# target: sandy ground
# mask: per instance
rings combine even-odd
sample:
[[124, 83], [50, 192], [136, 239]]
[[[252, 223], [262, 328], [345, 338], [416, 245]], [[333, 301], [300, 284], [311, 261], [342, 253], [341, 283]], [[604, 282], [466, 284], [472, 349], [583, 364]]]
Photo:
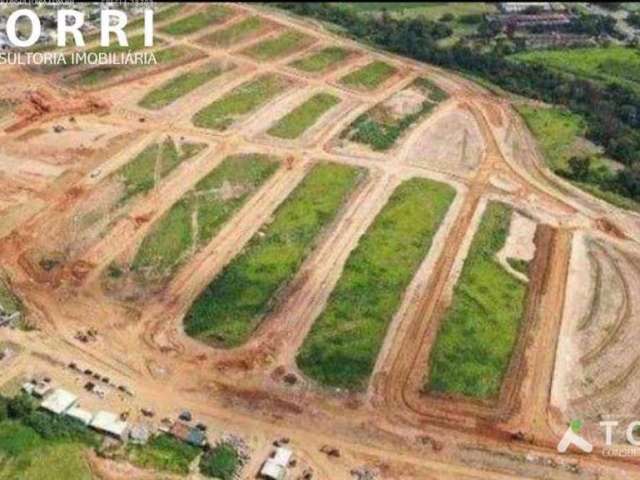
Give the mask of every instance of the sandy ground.
[[[136, 395], [122, 399], [111, 391], [104, 400], [82, 393], [82, 404], [115, 410], [154, 408], [158, 419], [188, 408], [210, 427], [212, 440], [225, 431], [241, 435], [255, 453], [242, 478], [252, 477], [276, 437], [288, 435], [300, 457], [322, 480], [350, 479], [350, 469], [368, 465], [383, 479], [476, 478], [638, 478], [636, 459], [556, 453], [555, 446], [571, 415], [585, 407], [590, 418], [606, 408], [636, 408], [638, 385], [631, 372], [637, 335], [638, 305], [631, 292], [637, 291], [640, 226], [637, 216], [604, 204], [556, 179], [544, 166], [534, 141], [507, 101], [494, 96], [468, 80], [424, 64], [369, 50], [298, 20], [258, 6], [235, 5], [239, 16], [256, 11], [285, 28], [296, 28], [316, 38], [316, 45], [274, 62], [258, 63], [236, 53], [264, 35], [229, 49], [204, 48], [196, 40], [221, 25], [178, 40], [163, 35], [167, 43], [199, 46], [209, 58], [233, 62], [237, 67], [163, 110], [150, 113], [136, 106], [143, 93], [171, 77], [168, 71], [100, 91], [112, 105], [107, 115], [77, 115], [75, 129], [64, 118], [30, 126], [28, 131], [0, 134], [0, 166], [25, 158], [29, 161], [19, 173], [0, 168], [0, 184], [8, 186], [1, 197], [0, 261], [39, 332], [0, 331], [0, 339], [13, 341], [25, 349], [0, 368], [0, 384], [45, 371], [60, 384], [80, 393], [83, 381], [65, 367], [72, 360], [133, 388]], [[293, 389], [282, 383], [283, 372], [295, 371], [292, 359], [339, 277], [341, 267], [398, 182], [417, 175], [453, 184], [459, 194], [393, 319], [367, 394], [341, 395], [319, 389], [302, 379]], [[489, 407], [460, 400], [443, 402], [420, 393], [432, 343], [487, 200], [504, 200], [518, 211], [504, 254], [533, 261], [524, 327], [498, 403]], [[247, 346], [229, 351], [213, 349], [188, 338], [182, 330], [182, 317], [195, 297], [247, 242], [319, 158], [367, 168], [370, 175], [325, 234]], [[291, 169], [281, 168], [200, 252], [182, 266], [164, 291], [133, 304], [118, 301], [103, 292], [100, 277], [111, 260], [135, 248], [155, 221], [183, 194], [228, 154], [253, 151], [296, 158]], [[102, 180], [148, 143], [166, 134], [209, 143], [208, 151], [176, 168], [151, 194], [133, 201], [128, 214], [92, 242], [71, 236], [66, 240], [83, 244], [75, 263], [47, 275], [30, 259], [54, 243], [48, 237], [85, 205]], [[336, 148], [335, 138], [359, 113], [396, 95], [418, 75], [430, 77], [453, 97], [403, 137], [394, 151], [376, 156], [369, 152]], [[192, 114], [247, 80], [271, 70], [289, 78], [293, 87], [221, 133], [193, 127]], [[262, 134], [268, 123], [320, 88], [339, 93], [343, 100], [340, 115], [324, 117], [301, 142], [273, 142]], [[357, 53], [335, 69], [318, 76], [302, 75], [285, 64], [325, 44], [341, 45]], [[363, 93], [343, 88], [338, 79], [377, 57], [397, 66], [400, 72], [373, 92]], [[585, 271], [597, 264], [610, 293], [598, 301], [591, 329], [576, 330], [592, 288], [584, 288]], [[17, 98], [49, 80], [12, 70], [0, 73], [25, 88], [1, 86], [0, 91]], [[99, 340], [86, 345], [72, 339], [77, 330], [98, 328]], [[123, 478], [120, 467], [97, 465], [103, 478]], [[342, 457], [332, 460], [318, 450], [327, 443], [340, 449]], [[575, 381], [581, 370], [599, 378], [587, 386]], [[572, 238], [597, 238], [591, 263], [588, 244]], [[197, 62], [171, 70], [176, 74], [202, 64]], [[62, 134], [50, 133], [53, 124], [66, 125]], [[562, 364], [565, 359], [584, 364], [578, 369]], [[80, 144], [91, 151], [79, 156]], [[33, 172], [41, 176], [29, 185]]]

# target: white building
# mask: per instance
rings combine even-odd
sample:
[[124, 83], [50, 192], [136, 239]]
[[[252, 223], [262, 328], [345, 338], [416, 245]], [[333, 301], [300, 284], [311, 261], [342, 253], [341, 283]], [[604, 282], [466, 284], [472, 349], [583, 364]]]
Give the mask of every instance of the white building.
[[293, 454], [291, 450], [282, 447], [278, 447], [275, 452], [272, 458], [267, 459], [260, 472], [260, 475], [264, 478], [272, 480], [283, 480], [286, 478], [287, 468]]
[[58, 388], [51, 393], [41, 404], [41, 408], [42, 408], [51, 412], [59, 415], [64, 413], [71, 408], [77, 403], [77, 396], [65, 390]]
[[90, 424], [91, 427], [97, 430], [113, 436], [121, 440], [125, 439], [128, 426], [126, 422], [120, 420], [116, 414], [104, 411], [98, 411], [95, 415]]
[[66, 415], [79, 421], [88, 426], [91, 422], [93, 418], [93, 414], [91, 412], [82, 409], [76, 406], [71, 407], [66, 413]]
[[543, 11], [550, 11], [552, 7], [550, 2], [501, 2], [500, 5], [501, 10], [506, 13], [521, 13], [530, 8], [537, 8]]

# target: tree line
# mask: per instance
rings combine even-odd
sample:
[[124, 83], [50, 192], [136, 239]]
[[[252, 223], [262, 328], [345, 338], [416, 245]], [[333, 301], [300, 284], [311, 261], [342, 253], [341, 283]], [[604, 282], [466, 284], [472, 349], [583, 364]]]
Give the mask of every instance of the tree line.
[[497, 49], [485, 51], [467, 46], [462, 42], [446, 47], [437, 45], [438, 40], [451, 36], [451, 29], [446, 23], [431, 21], [421, 16], [409, 18], [396, 18], [384, 12], [380, 15], [364, 15], [352, 9], [326, 3], [275, 3], [278, 7], [297, 14], [336, 24], [350, 37], [420, 61], [472, 74], [489, 81], [508, 91], [534, 99], [565, 106], [570, 110], [583, 116], [587, 124], [586, 137], [604, 147], [606, 154], [624, 165], [624, 169], [611, 177], [602, 187], [640, 201], [640, 95], [628, 87], [615, 83], [597, 82], [554, 70], [543, 65], [522, 63], [508, 59]]

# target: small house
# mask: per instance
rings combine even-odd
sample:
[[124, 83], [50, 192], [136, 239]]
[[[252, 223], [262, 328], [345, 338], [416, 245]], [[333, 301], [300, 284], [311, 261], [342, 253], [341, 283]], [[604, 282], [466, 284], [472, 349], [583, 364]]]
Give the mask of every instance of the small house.
[[42, 408], [55, 414], [60, 415], [64, 413], [77, 404], [77, 396], [65, 390], [58, 388], [51, 393], [40, 405]]
[[89, 425], [94, 429], [107, 434], [122, 441], [124, 441], [126, 437], [126, 433], [128, 425], [127, 423], [119, 419], [117, 415], [113, 413], [104, 411], [98, 411]]

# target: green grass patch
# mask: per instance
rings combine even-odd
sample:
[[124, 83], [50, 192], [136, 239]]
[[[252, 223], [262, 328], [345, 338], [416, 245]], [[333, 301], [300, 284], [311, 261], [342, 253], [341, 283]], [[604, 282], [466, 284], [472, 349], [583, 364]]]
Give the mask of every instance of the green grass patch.
[[518, 53], [509, 57], [515, 60], [528, 63], [541, 64], [565, 73], [569, 72], [577, 76], [598, 81], [602, 83], [616, 83], [624, 85], [640, 92], [640, 51], [636, 48], [628, 48], [620, 46], [610, 46], [612, 47], [585, 48], [554, 50], [544, 50]]
[[160, 29], [164, 33], [175, 36], [184, 36], [198, 31], [204, 28], [224, 22], [234, 14], [234, 10], [228, 6], [220, 5], [209, 5], [204, 9], [186, 17], [178, 20]]
[[243, 50], [242, 53], [256, 60], [265, 61], [276, 59], [293, 53], [303, 48], [311, 43], [313, 38], [301, 32], [294, 30], [288, 30], [275, 37], [262, 41]]
[[362, 170], [332, 163], [320, 163], [313, 168], [285, 201], [278, 207], [271, 222], [252, 238], [242, 251], [201, 294], [191, 307], [185, 318], [185, 327], [188, 334], [204, 341], [225, 347], [237, 346], [246, 341], [265, 314], [271, 310], [276, 302], [277, 292], [287, 285], [314, 247], [316, 241], [323, 229], [334, 219], [359, 180], [363, 177]]
[[279, 94], [285, 91], [290, 84], [285, 78], [272, 73], [268, 73], [241, 85], [196, 113], [193, 118], [193, 123], [198, 127], [224, 131], [240, 116], [248, 114], [262, 106]]
[[365, 388], [386, 334], [389, 323], [400, 306], [403, 295], [420, 264], [430, 249], [433, 238], [456, 193], [450, 186], [425, 179], [414, 178], [403, 183], [395, 190], [388, 202], [362, 237], [346, 263], [342, 275], [332, 293], [323, 312], [314, 324], [297, 357], [297, 364], [306, 375], [327, 386], [358, 390]]
[[331, 47], [327, 47], [293, 62], [290, 65], [296, 69], [311, 73], [318, 73], [326, 71], [335, 65], [346, 60], [351, 52], [343, 48], [333, 46]]
[[228, 443], [220, 443], [210, 451], [205, 453], [200, 463], [200, 472], [206, 476], [222, 480], [233, 480], [241, 464], [240, 456], [234, 446]]
[[376, 151], [384, 151], [390, 149], [408, 128], [430, 113], [437, 104], [448, 98], [447, 94], [434, 83], [425, 78], [417, 78], [408, 88], [420, 91], [425, 97], [417, 111], [399, 115], [391, 110], [384, 101], [361, 115], [341, 133], [341, 138], [368, 145]]
[[635, 210], [640, 209], [640, 204], [606, 188], [614, 176], [618, 164], [602, 155], [599, 148], [584, 139], [587, 128], [586, 124], [582, 117], [559, 107], [537, 107], [521, 104], [516, 107], [535, 137], [541, 149], [548, 166], [554, 173], [566, 177], [566, 172], [570, 170], [569, 161], [572, 157], [587, 157], [591, 158], [590, 172], [583, 180], [569, 179], [573, 184], [597, 197], [620, 207]]
[[129, 444], [126, 446], [127, 460], [133, 464], [142, 468], [182, 475], [188, 474], [190, 465], [201, 452], [199, 448], [188, 444], [166, 434], [161, 434], [154, 437], [145, 445], [139, 445]]
[[[185, 5], [177, 4], [162, 9], [154, 13], [154, 26], [174, 18], [176, 16], [184, 9]], [[125, 29], [125, 31], [132, 31], [144, 28], [144, 15], [130, 22]]]
[[514, 258], [509, 256], [506, 260], [511, 267], [516, 271], [528, 276], [528, 271], [530, 263], [529, 261], [522, 259]]
[[432, 351], [430, 361], [431, 369], [425, 387], [432, 392], [461, 395], [482, 399], [497, 399], [515, 345], [524, 308], [526, 288], [524, 284], [506, 271], [497, 261], [496, 254], [502, 249], [508, 234], [513, 210], [504, 204], [493, 202], [488, 204], [473, 240], [453, 295], [452, 303], [445, 314]]
[[382, 61], [374, 61], [346, 75], [340, 79], [340, 83], [349, 87], [367, 90], [373, 90], [397, 72], [396, 68]]
[[251, 37], [261, 31], [266, 25], [265, 20], [261, 17], [253, 15], [246, 18], [230, 26], [201, 37], [198, 41], [206, 45], [212, 47], [229, 47], [239, 43]]
[[165, 177], [181, 163], [194, 156], [205, 148], [205, 144], [188, 143], [176, 144], [170, 136], [163, 142], [149, 145], [132, 160], [118, 170], [114, 174], [124, 184], [125, 192], [119, 201], [123, 204], [135, 196], [146, 193], [156, 186], [156, 174], [159, 180]]
[[286, 139], [294, 139], [298, 137], [314, 124], [325, 113], [340, 102], [339, 98], [333, 95], [326, 93], [320, 93], [313, 96], [279, 120], [273, 127], [268, 130], [268, 133], [273, 136]]
[[[257, 190], [278, 169], [278, 164], [273, 157], [257, 154], [240, 154], [228, 157], [199, 182], [186, 194], [162, 217], [143, 241], [132, 263], [133, 270], [142, 274], [147, 278], [167, 278], [187, 257], [210, 241], [224, 224]], [[197, 232], [194, 232], [194, 218], [197, 226]]]
[[22, 310], [22, 305], [20, 301], [13, 293], [9, 288], [3, 274], [0, 274], [0, 304], [6, 313], [10, 314]]
[[210, 62], [194, 70], [189, 71], [174, 78], [157, 88], [148, 93], [138, 104], [143, 107], [154, 110], [162, 108], [172, 103], [179, 98], [189, 93], [228, 70], [235, 68], [234, 66], [224, 67], [215, 62]]

